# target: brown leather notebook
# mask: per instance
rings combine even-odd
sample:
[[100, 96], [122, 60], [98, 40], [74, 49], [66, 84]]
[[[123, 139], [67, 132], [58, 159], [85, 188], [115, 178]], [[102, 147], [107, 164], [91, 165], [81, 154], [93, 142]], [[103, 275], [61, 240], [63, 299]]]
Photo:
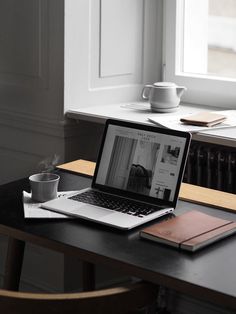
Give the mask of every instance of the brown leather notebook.
[[140, 231], [140, 236], [147, 239], [166, 244], [182, 249], [190, 251], [195, 251], [210, 244], [214, 242], [230, 235], [236, 232], [236, 222], [226, 220], [219, 218], [197, 211], [193, 210], [180, 215], [150, 226]]
[[184, 124], [188, 124], [200, 126], [206, 126], [208, 127], [213, 126], [222, 122], [225, 120], [226, 120], [226, 116], [217, 113], [204, 111], [205, 112], [200, 112], [196, 114], [191, 115], [180, 119], [180, 121], [186, 123]]

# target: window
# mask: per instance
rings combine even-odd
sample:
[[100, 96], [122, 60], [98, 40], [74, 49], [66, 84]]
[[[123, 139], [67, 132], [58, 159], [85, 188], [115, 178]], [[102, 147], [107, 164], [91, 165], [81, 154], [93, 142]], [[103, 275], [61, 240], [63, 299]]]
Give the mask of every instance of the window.
[[186, 86], [188, 90], [183, 97], [183, 101], [191, 103], [230, 108], [236, 108], [236, 20], [236, 0], [166, 0], [164, 3], [164, 43], [163, 78], [167, 81], [172, 81], [180, 85]]

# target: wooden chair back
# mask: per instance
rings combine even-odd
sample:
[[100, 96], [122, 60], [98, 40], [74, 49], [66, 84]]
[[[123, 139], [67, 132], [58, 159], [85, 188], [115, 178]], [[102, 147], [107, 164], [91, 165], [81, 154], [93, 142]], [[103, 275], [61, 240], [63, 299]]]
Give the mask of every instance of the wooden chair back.
[[136, 313], [141, 308], [147, 307], [154, 303], [156, 300], [158, 289], [156, 285], [144, 282], [139, 282], [123, 286], [100, 290], [86, 292], [70, 293], [62, 293], [58, 294], [18, 292], [5, 290], [0, 290], [0, 313], [9, 314], [74, 314], [78, 313], [85, 314], [112, 314]]

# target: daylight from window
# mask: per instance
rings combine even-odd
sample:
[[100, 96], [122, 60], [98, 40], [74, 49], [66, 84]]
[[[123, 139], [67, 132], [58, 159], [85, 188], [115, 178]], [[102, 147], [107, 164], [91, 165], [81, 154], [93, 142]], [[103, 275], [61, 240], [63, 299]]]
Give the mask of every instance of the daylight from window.
[[183, 3], [183, 28], [182, 59], [181, 63], [183, 72], [187, 73], [229, 78], [236, 79], [236, 0], [185, 0]]

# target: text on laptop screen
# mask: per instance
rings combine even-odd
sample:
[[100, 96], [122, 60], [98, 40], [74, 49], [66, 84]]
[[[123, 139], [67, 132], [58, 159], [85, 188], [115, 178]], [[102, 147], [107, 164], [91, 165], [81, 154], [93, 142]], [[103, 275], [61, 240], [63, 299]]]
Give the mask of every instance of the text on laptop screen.
[[186, 138], [172, 135], [164, 134], [121, 126], [113, 125], [109, 125], [105, 142], [96, 179], [96, 184], [112, 187], [118, 189], [149, 196], [167, 201], [172, 201], [174, 197], [185, 146]]

